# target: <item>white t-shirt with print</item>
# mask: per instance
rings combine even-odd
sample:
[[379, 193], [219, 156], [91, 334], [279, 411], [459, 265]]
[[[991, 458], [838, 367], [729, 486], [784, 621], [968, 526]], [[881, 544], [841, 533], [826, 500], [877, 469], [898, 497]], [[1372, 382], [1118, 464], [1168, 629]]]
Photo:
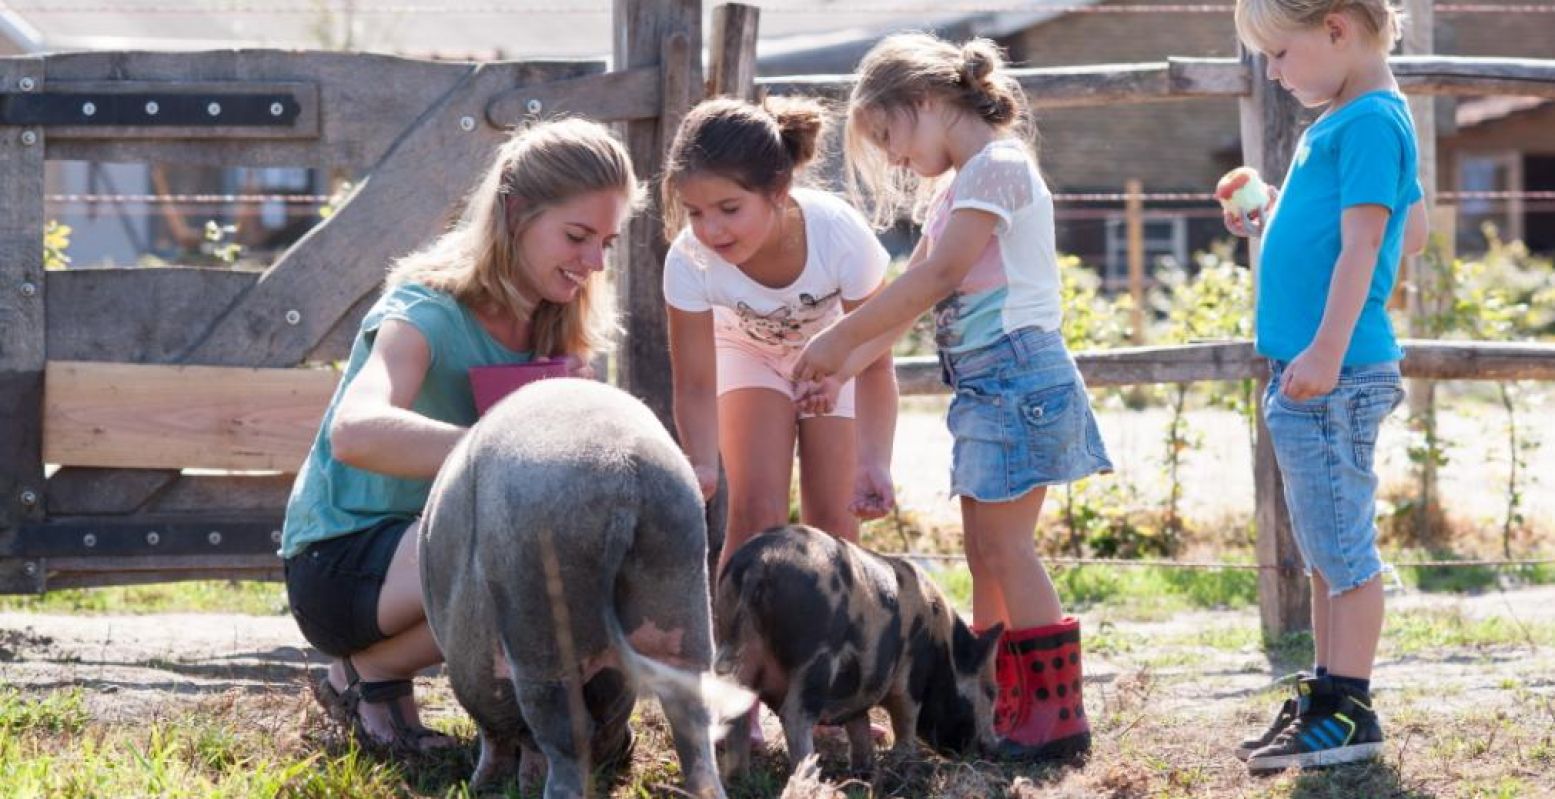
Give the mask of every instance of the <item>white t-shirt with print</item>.
[[789, 285], [775, 289], [759, 283], [697, 240], [689, 228], [682, 230], [670, 247], [663, 274], [663, 292], [669, 306], [688, 312], [714, 311], [715, 334], [722, 340], [752, 344], [780, 355], [796, 350], [843, 313], [841, 300], [856, 301], [866, 298], [881, 282], [890, 257], [859, 212], [840, 198], [820, 190], [797, 188], [790, 194], [802, 210], [808, 251], [802, 273]]
[[953, 353], [985, 346], [1003, 334], [1034, 326], [1046, 331], [1058, 330], [1062, 322], [1061, 287], [1056, 252], [1053, 198], [1026, 146], [1016, 139], [995, 139], [969, 159], [933, 204], [924, 230], [930, 250], [943, 233], [953, 211], [964, 208], [987, 212], [997, 217], [995, 233], [955, 292], [936, 306], [936, 341], [941, 349]]

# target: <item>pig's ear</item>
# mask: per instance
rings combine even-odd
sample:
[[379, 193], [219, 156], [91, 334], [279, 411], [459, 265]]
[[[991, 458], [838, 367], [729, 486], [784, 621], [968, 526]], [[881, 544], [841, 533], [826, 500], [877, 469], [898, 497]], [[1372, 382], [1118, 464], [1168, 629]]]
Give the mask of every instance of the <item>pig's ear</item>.
[[969, 674], [978, 672], [994, 653], [1005, 626], [1000, 623], [979, 634], [975, 634], [964, 622], [957, 620], [955, 627], [953, 648], [955, 664], [958, 672]]

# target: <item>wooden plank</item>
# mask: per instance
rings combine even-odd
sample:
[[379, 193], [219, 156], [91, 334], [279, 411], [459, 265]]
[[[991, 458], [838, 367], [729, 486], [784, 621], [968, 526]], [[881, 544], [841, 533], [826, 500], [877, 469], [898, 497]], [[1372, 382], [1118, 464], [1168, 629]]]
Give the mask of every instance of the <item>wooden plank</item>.
[[276, 555], [243, 555], [55, 558], [43, 559], [46, 573], [46, 588], [52, 590], [95, 586], [152, 584], [194, 580], [251, 580], [280, 581], [283, 577], [282, 562]]
[[107, 469], [87, 467], [63, 467], [50, 476], [46, 487], [48, 515], [95, 515], [128, 514], [138, 511], [180, 479], [179, 470]]
[[712, 17], [712, 30], [708, 44], [709, 55], [707, 96], [731, 96], [749, 101], [755, 99], [756, 57], [760, 10], [757, 6], [738, 3], [725, 3], [714, 7]]
[[333, 370], [228, 368], [49, 361], [47, 368], [43, 426], [44, 457], [51, 463], [101, 467], [238, 469], [295, 471], [305, 458], [339, 377]]
[[[1262, 377], [1267, 370], [1264, 359], [1256, 354], [1250, 341], [1237, 341], [1166, 346], [1133, 347], [1077, 352], [1073, 356], [1087, 384], [1091, 388], [1251, 379]], [[1405, 377], [1438, 380], [1531, 380], [1555, 382], [1555, 343], [1445, 341], [1404, 339], [1400, 343], [1406, 354], [1400, 367]], [[902, 395], [928, 395], [948, 393], [940, 378], [938, 361], [932, 356], [896, 358], [896, 372]]]
[[[0, 126], [0, 318], [4, 333], [0, 341], [0, 537], [6, 536], [19, 522], [41, 519], [44, 510], [40, 420], [46, 340], [45, 311], [46, 287], [43, 264], [45, 134], [41, 129]], [[0, 59], [0, 87], [7, 91], [43, 91], [46, 87], [45, 63], [41, 57]]]
[[[1392, 57], [1389, 61], [1402, 90], [1409, 94], [1426, 94], [1472, 96], [1485, 95], [1510, 95], [1555, 98], [1555, 59], [1492, 58], [1413, 54]], [[1410, 14], [1419, 13], [1411, 6]]]
[[[1449, 299], [1435, 288], [1444, 284], [1442, 272], [1451, 263], [1423, 254], [1404, 259], [1395, 290], [1404, 294], [1408, 334], [1414, 336], [1431, 335], [1431, 320]], [[1418, 175], [1428, 215], [1435, 206], [1438, 186], [1437, 165], [1436, 99], [1430, 94], [1416, 93], [1407, 99], [1416, 132], [1418, 155]], [[1434, 52], [1434, 0], [1405, 0], [1402, 51], [1409, 56], [1428, 56]], [[1412, 379], [1405, 386], [1411, 424], [1422, 430], [1434, 425], [1434, 384], [1424, 379]], [[1436, 459], [1427, 457], [1419, 461], [1420, 479], [1416, 518], [1419, 525], [1430, 526], [1432, 498], [1439, 496]], [[1445, 238], [1455, 238], [1455, 233], [1450, 229]]]
[[[649, 191], [647, 208], [630, 222], [614, 258], [619, 308], [624, 312], [625, 339], [618, 351], [618, 384], [644, 400], [671, 429], [671, 373], [668, 360], [667, 325], [660, 279], [667, 245], [663, 232], [657, 192]], [[684, 35], [686, 57], [662, 78], [661, 86], [702, 87], [700, 5], [696, 0], [612, 0], [615, 35], [613, 63], [621, 70], [660, 65], [666, 49], [665, 42], [676, 34]], [[623, 138], [639, 176], [650, 179], [661, 171], [663, 154], [668, 145], [659, 119], [627, 122], [623, 127]], [[664, 95], [659, 117], [685, 114], [689, 92]]]
[[369, 309], [375, 304], [381, 293], [379, 289], [375, 289], [364, 296], [345, 313], [325, 336], [304, 358], [304, 363], [329, 363], [347, 360], [360, 328], [361, 321]]
[[1136, 345], [1145, 343], [1145, 268], [1143, 218], [1142, 183], [1137, 178], [1126, 181], [1125, 191], [1127, 198], [1125, 202], [1128, 276], [1130, 296], [1132, 300], [1131, 316], [1132, 340]]
[[318, 86], [318, 135], [316, 139], [224, 140], [175, 141], [138, 139], [72, 139], [51, 143], [50, 158], [111, 162], [173, 162], [190, 165], [225, 166], [314, 166], [364, 171], [380, 161], [400, 135], [474, 68], [468, 63], [426, 61], [371, 54], [252, 49], [202, 52], [151, 52], [135, 51], [64, 53], [46, 57], [50, 75], [62, 81], [204, 81], [305, 82]]
[[567, 115], [585, 116], [600, 122], [612, 122], [655, 118], [661, 106], [660, 70], [653, 66], [570, 79], [547, 82], [516, 88], [497, 95], [487, 106], [486, 117], [491, 124], [500, 127], [514, 127], [530, 119]]
[[47, 507], [50, 516], [126, 515], [133, 513], [205, 513], [212, 514], [266, 512], [283, 513], [295, 475], [285, 473], [263, 474], [181, 474], [174, 470], [124, 469], [77, 467], [58, 471], [50, 477], [47, 487]]
[[1173, 57], [1168, 59], [1168, 92], [1175, 97], [1245, 96], [1251, 89], [1252, 77], [1237, 58], [1191, 58]]
[[334, 327], [351, 307], [379, 286], [386, 268], [397, 258], [421, 246], [443, 230], [453, 210], [484, 169], [506, 133], [483, 123], [485, 107], [493, 95], [507, 87], [575, 76], [580, 71], [599, 67], [587, 62], [485, 65], [476, 68], [402, 137], [338, 211], [286, 251], [200, 341], [178, 359], [185, 364], [287, 366], [299, 363]]
[[[1266, 639], [1276, 639], [1290, 632], [1310, 629], [1310, 585], [1299, 569], [1293, 568], [1300, 560], [1283, 494], [1283, 482], [1264, 421], [1263, 402], [1265, 379], [1258, 380], [1254, 461], [1256, 557], [1259, 564], [1268, 567], [1259, 572], [1259, 601], [1262, 632]], [[1244, 163], [1255, 168], [1275, 185], [1282, 184], [1304, 125], [1302, 110], [1293, 97], [1275, 82], [1266, 79], [1266, 58], [1240, 46], [1242, 63], [1252, 79], [1250, 93], [1238, 103]], [[1256, 283], [1260, 255], [1258, 238], [1249, 240], [1249, 259]]]
[[81, 102], [91, 102], [104, 109], [115, 97], [130, 94], [147, 94], [189, 96], [276, 95], [288, 95], [298, 104], [299, 112], [289, 125], [245, 126], [49, 125], [50, 141], [59, 142], [76, 139], [172, 139], [180, 142], [203, 139], [243, 140], [247, 141], [271, 139], [315, 139], [320, 133], [319, 86], [309, 81], [92, 80], [78, 81], [55, 80], [50, 83], [49, 93], [81, 95]]
[[46, 314], [47, 348], [52, 360], [88, 360], [139, 363], [167, 363], [194, 344], [201, 332], [209, 328], [227, 307], [257, 282], [259, 273], [221, 268], [150, 267], [142, 268], [73, 269], [49, 272], [46, 278], [49, 301]]

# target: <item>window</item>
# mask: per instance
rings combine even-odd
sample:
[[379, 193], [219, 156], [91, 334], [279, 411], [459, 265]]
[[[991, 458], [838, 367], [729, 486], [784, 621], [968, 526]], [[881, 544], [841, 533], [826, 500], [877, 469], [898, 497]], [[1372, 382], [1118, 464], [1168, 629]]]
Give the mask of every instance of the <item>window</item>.
[[[1161, 259], [1171, 259], [1176, 265], [1187, 266], [1189, 253], [1187, 217], [1171, 212], [1145, 212], [1143, 228], [1144, 261], [1147, 278]], [[1119, 291], [1128, 289], [1128, 240], [1126, 215], [1120, 212], [1107, 215], [1105, 226], [1106, 251], [1103, 278], [1105, 289]]]

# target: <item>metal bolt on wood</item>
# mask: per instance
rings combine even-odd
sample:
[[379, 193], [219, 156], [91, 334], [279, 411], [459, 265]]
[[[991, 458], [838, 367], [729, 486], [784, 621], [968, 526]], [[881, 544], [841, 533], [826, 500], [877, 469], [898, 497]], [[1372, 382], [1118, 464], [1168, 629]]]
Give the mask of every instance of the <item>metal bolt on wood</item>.
[[23, 572], [25, 575], [30, 577], [36, 575], [38, 568], [35, 562], [26, 562], [23, 567]]
[[286, 323], [294, 326], [300, 324], [301, 316], [299, 311], [295, 309], [288, 309], [284, 316]]
[[19, 287], [19, 292], [25, 297], [34, 297], [37, 293], [37, 289], [36, 284], [30, 281], [24, 281]]
[[97, 108], [93, 102], [88, 101], [88, 102], [83, 103], [81, 111], [84, 116], [90, 117], [95, 115]]
[[154, 116], [159, 112], [159, 106], [157, 102], [153, 101], [148, 101], [145, 106], [145, 110], [146, 114]]
[[98, 542], [95, 534], [88, 533], [82, 536], [82, 544], [87, 548], [94, 548]]
[[146, 542], [149, 546], [155, 546], [159, 544], [160, 540], [160, 535], [155, 530], [147, 533], [145, 538]]
[[208, 542], [213, 546], [219, 546], [222, 541], [222, 536], [220, 532], [216, 531], [212, 531], [207, 536]]
[[36, 87], [36, 83], [35, 79], [29, 76], [25, 76], [19, 79], [18, 84], [21, 91], [26, 92], [32, 92]]
[[279, 102], [275, 102], [270, 105], [269, 112], [272, 116], [280, 117], [284, 112], [284, 106]]
[[215, 101], [208, 104], [207, 109], [208, 114], [213, 117], [219, 116], [222, 110], [221, 105]]
[[29, 489], [25, 489], [19, 493], [19, 499], [22, 505], [28, 507], [32, 507], [36, 505], [38, 501], [38, 496], [35, 491]]
[[470, 132], [474, 130], [476, 126], [475, 119], [471, 116], [466, 115], [461, 117], [459, 121], [460, 129], [466, 132]]
[[526, 104], [526, 112], [533, 115], [537, 115], [541, 113], [543, 109], [543, 105], [542, 101], [536, 98], [530, 98]]
[[272, 542], [278, 544], [281, 542], [282, 534], [282, 530], [273, 530], [270, 535]]
[[21, 143], [25, 146], [31, 146], [37, 144], [38, 136], [36, 132], [32, 130], [26, 130], [21, 133], [20, 138]]

